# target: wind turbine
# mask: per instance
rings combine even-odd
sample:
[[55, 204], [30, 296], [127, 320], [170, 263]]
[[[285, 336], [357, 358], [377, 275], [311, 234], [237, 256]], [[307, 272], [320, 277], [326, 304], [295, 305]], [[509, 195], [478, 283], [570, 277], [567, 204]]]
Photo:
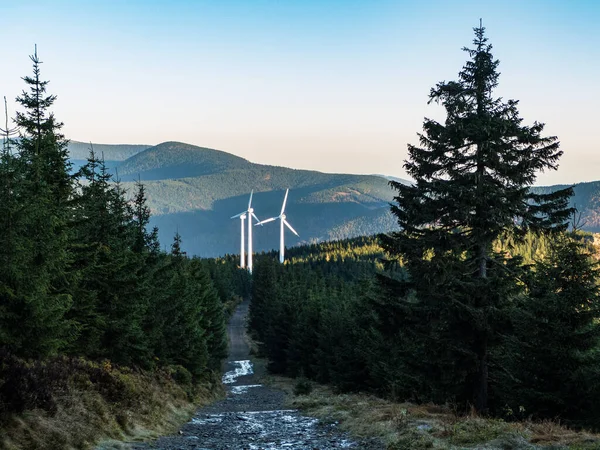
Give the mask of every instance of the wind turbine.
[[245, 240], [244, 231], [244, 222], [246, 218], [246, 213], [245, 211], [241, 213], [231, 217], [231, 219], [233, 219], [239, 217], [241, 222], [241, 232], [240, 255], [240, 268], [244, 268], [245, 266], [245, 253], [244, 255], [245, 247], [245, 243], [244, 238]]
[[280, 263], [284, 263], [284, 254], [285, 250], [284, 239], [284, 225], [288, 227], [295, 235], [299, 237], [298, 233], [294, 230], [292, 226], [286, 221], [286, 216], [284, 212], [288, 195], [289, 189], [286, 189], [286, 191], [281, 211], [279, 216], [270, 218], [263, 221], [259, 221], [256, 225], [262, 225], [262, 224], [274, 221], [278, 219], [280, 220], [280, 248], [279, 255]]
[[252, 246], [253, 242], [252, 235], [252, 218], [256, 219], [257, 222], [261, 222], [258, 218], [254, 213], [254, 210], [251, 205], [252, 201], [253, 193], [253, 189], [251, 192], [247, 210], [240, 213], [236, 215], [231, 217], [232, 219], [239, 217], [241, 221], [240, 267], [243, 268], [245, 267], [245, 256], [244, 252], [245, 248], [244, 223], [245, 219], [248, 218], [248, 262], [247, 266], [250, 273], [252, 272], [252, 262], [253, 250]]

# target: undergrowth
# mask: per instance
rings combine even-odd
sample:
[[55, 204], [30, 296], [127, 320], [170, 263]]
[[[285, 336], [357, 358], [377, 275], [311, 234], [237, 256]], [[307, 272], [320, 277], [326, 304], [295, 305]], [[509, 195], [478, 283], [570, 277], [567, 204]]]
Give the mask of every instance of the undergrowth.
[[191, 374], [182, 366], [172, 366], [152, 371], [145, 371], [115, 366], [110, 361], [94, 362], [79, 358], [58, 357], [42, 361], [24, 361], [5, 352], [0, 352], [0, 450], [43, 449], [54, 450], [90, 448], [102, 440], [145, 440], [173, 431], [190, 417], [198, 405], [207, 403], [222, 395], [222, 388], [218, 374], [212, 373], [199, 380], [193, 380]]
[[366, 394], [338, 394], [328, 387], [312, 383], [312, 390], [295, 396], [300, 381], [284, 377], [267, 376], [264, 382], [285, 390], [289, 395], [289, 407], [298, 408], [310, 415], [327, 422], [338, 423], [340, 428], [357, 437], [377, 437], [387, 450], [459, 449], [516, 450], [552, 449], [557, 450], [600, 450], [600, 435], [570, 429], [556, 421], [530, 421], [506, 422], [500, 419], [482, 417], [475, 415], [458, 415], [449, 407], [430, 404], [417, 405], [408, 403], [396, 403]]

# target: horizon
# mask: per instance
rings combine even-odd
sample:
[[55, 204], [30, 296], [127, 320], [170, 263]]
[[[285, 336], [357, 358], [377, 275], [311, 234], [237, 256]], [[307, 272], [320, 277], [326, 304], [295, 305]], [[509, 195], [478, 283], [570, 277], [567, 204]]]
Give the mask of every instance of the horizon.
[[0, 75], [1, 94], [9, 99], [9, 114], [14, 113], [16, 97], [24, 87], [21, 77], [30, 73], [34, 43], [42, 62], [42, 79], [50, 81], [48, 92], [58, 96], [54, 109], [57, 119], [65, 123], [64, 134], [72, 140], [127, 145], [176, 141], [224, 151], [257, 163], [330, 173], [379, 174], [409, 179], [402, 167], [408, 142], [415, 144], [425, 116], [441, 119], [439, 106], [427, 105], [429, 89], [439, 81], [455, 79], [467, 58], [461, 47], [470, 45], [481, 16], [502, 73], [497, 95], [520, 100], [519, 111], [525, 123], [546, 122], [545, 135], [558, 135], [563, 153], [558, 170], [538, 175], [535, 185], [571, 184], [599, 180], [600, 156], [594, 140], [594, 101], [599, 99], [600, 33], [595, 25], [600, 17], [600, 5], [590, 0], [568, 5], [558, 1], [505, 2], [501, 5], [483, 5], [473, 0], [467, 0], [451, 5], [439, 0], [424, 5], [403, 1], [328, 0], [286, 3], [263, 0], [250, 4], [237, 0], [226, 4], [208, 1], [142, 2], [137, 0], [124, 5], [112, 0], [96, 6], [74, 1], [40, 2], [0, 5], [5, 24], [0, 34], [6, 41], [19, 37], [4, 54], [11, 63]]
[[[226, 150], [198, 145], [175, 140], [169, 140], [157, 143], [158, 144], [136, 143], [116, 143], [94, 142], [86, 142], [73, 139], [68, 141], [80, 144], [103, 145], [116, 146], [148, 146], [148, 149], [170, 142], [195, 146], [200, 148], [222, 152], [246, 159], [250, 163], [268, 166], [281, 167], [295, 170], [314, 171], [334, 175], [355, 175], [374, 176], [386, 178], [393, 177], [405, 181], [413, 181], [411, 177], [406, 174], [402, 176], [391, 175], [386, 173], [366, 173], [338, 172], [315, 169], [311, 169], [266, 163], [253, 161], [242, 156], [229, 152]], [[578, 181], [574, 183], [564, 183], [544, 184], [534, 183], [532, 187], [545, 187], [559, 185], [574, 185], [600, 181], [600, 174], [598, 180], [582, 181]], [[146, 148], [138, 153], [145, 152]]]

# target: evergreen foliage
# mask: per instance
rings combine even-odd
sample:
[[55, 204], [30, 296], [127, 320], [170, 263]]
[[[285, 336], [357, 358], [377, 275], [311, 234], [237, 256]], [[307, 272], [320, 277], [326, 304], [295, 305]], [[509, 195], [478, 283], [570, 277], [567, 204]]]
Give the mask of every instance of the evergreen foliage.
[[219, 369], [220, 361], [226, 356], [225, 309], [233, 300], [248, 292], [248, 274], [237, 268], [232, 257], [216, 261], [191, 260], [185, 254], [181, 237], [176, 234], [170, 253], [161, 252], [156, 229], [149, 226], [151, 217], [144, 185], [136, 182], [131, 199], [122, 183], [113, 180], [104, 160], [91, 148], [87, 161], [74, 173], [68, 159], [67, 142], [60, 132], [62, 126], [50, 110], [57, 96], [47, 94], [48, 81], [42, 81], [37, 53], [32, 56], [33, 75], [23, 78], [28, 88], [16, 99], [23, 109], [14, 119], [21, 136], [13, 141], [6, 138], [0, 162], [0, 355], [41, 360], [52, 355], [66, 354], [137, 367], [175, 366], [198, 380]]
[[419, 147], [410, 145], [406, 168], [416, 181], [412, 186], [390, 182], [397, 193], [392, 209], [402, 230], [379, 238], [381, 249], [374, 238], [290, 248], [285, 265], [277, 264], [273, 254], [258, 258], [255, 266], [249, 327], [270, 360], [270, 370], [333, 384], [341, 390], [365, 389], [397, 400], [446, 404], [466, 413], [470, 408], [511, 419], [522, 417], [559, 418], [575, 425], [599, 426], [600, 319], [597, 263], [589, 255], [593, 239], [579, 232], [566, 232], [573, 209], [569, 207], [570, 187], [551, 192], [530, 189], [539, 170], [555, 169], [561, 152], [556, 137], [542, 137], [543, 124], [524, 126], [518, 114], [516, 101], [504, 101], [492, 95], [498, 83], [497, 63], [481, 27], [475, 29], [475, 49], [467, 49], [470, 58], [455, 82], [440, 83], [431, 91], [430, 100], [441, 103], [447, 114], [444, 124], [425, 119]]
[[557, 169], [557, 161], [561, 154], [557, 137], [542, 137], [543, 124], [523, 125], [517, 109], [518, 101], [493, 97], [499, 80], [498, 61], [494, 59], [484, 29], [481, 25], [475, 29], [474, 49], [465, 49], [470, 58], [459, 74], [458, 81], [442, 82], [431, 90], [429, 101], [441, 104], [447, 113], [444, 124], [425, 118], [419, 146], [409, 145], [409, 158], [403, 166], [416, 182], [412, 185], [390, 182], [398, 192], [392, 210], [401, 229], [381, 241], [388, 252], [402, 256], [411, 275], [410, 280], [397, 287], [399, 296], [415, 296], [403, 303], [402, 312], [423, 326], [412, 338], [423, 340], [421, 348], [426, 350], [419, 373], [428, 377], [432, 400], [453, 401], [466, 406], [473, 405], [479, 412], [488, 410], [489, 358], [490, 348], [497, 344], [502, 310], [519, 288], [514, 284], [514, 271], [518, 269], [519, 261], [510, 261], [493, 250], [493, 242], [507, 232], [565, 231], [572, 211], [567, 202], [573, 191], [569, 188], [550, 193], [536, 194], [529, 190], [540, 170]]
[[[414, 311], [417, 300], [414, 290], [401, 297], [397, 293], [411, 279], [405, 266], [384, 253], [376, 237], [364, 238], [289, 248], [291, 259], [280, 265], [274, 252], [257, 258], [253, 274], [249, 329], [259, 343], [261, 352], [268, 357], [270, 371], [331, 384], [341, 391], [367, 391], [399, 401], [448, 403], [457, 407], [462, 407], [460, 374], [466, 372], [465, 357], [452, 360], [447, 354], [452, 339], [465, 334], [459, 315], [448, 308], [441, 312], [429, 312], [430, 322]], [[530, 232], [515, 246], [506, 236], [495, 240], [493, 247], [512, 254], [505, 267], [522, 278], [512, 280], [512, 292], [507, 279], [499, 291], [510, 293], [510, 299], [498, 313], [498, 334], [491, 349], [490, 412], [507, 419], [559, 417], [573, 425], [598, 427], [599, 361], [600, 356], [597, 250], [594, 259], [590, 257], [591, 246], [585, 235], [562, 233], [546, 236]], [[433, 285], [445, 294], [461, 282], [448, 278], [445, 285]], [[533, 266], [515, 265], [536, 254]]]
[[[274, 253], [257, 258], [253, 273], [252, 300], [250, 307], [249, 328], [261, 345], [262, 352], [269, 356], [269, 370], [294, 376], [303, 376], [323, 382], [328, 382], [349, 390], [364, 388], [367, 382], [366, 363], [367, 346], [358, 346], [364, 339], [366, 297], [375, 284], [370, 281], [374, 275], [385, 270], [379, 258], [384, 254], [375, 237], [365, 237], [352, 240], [338, 241], [292, 248], [288, 252], [289, 262], [283, 265], [276, 262]], [[399, 275], [404, 271], [400, 266], [387, 272]]]
[[509, 410], [516, 415], [532, 415], [539, 418], [565, 417], [572, 423], [600, 426], [600, 327], [597, 322], [600, 315], [600, 298], [598, 288], [599, 275], [598, 262], [592, 258], [588, 247], [578, 234], [555, 238], [552, 242], [547, 256], [536, 262], [535, 269], [527, 281], [528, 295], [514, 305], [512, 321], [514, 329], [502, 350], [500, 358], [506, 370], [499, 375], [498, 389]]
[[31, 58], [33, 65], [33, 76], [23, 77], [27, 87], [16, 100], [25, 110], [17, 114], [15, 121], [20, 133], [13, 153], [5, 151], [3, 160], [4, 194], [7, 217], [2, 218], [7, 221], [2, 228], [3, 237], [2, 258], [4, 263], [1, 282], [2, 302], [5, 312], [1, 329], [7, 330], [5, 338], [16, 351], [25, 356], [48, 355], [55, 354], [71, 340], [73, 330], [72, 323], [64, 318], [71, 306], [72, 298], [68, 291], [69, 275], [69, 205], [72, 195], [72, 181], [69, 171], [66, 149], [66, 141], [60, 132], [62, 124], [56, 121], [49, 109], [55, 101], [55, 96], [46, 94], [47, 81], [40, 80], [40, 62], [36, 52]]

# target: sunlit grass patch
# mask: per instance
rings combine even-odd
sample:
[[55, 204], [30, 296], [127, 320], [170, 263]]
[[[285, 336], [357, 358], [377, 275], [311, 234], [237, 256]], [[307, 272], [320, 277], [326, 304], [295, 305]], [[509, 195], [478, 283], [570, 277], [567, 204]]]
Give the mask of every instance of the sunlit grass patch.
[[384, 447], [390, 450], [410, 450], [433, 449], [458, 450], [468, 449], [493, 450], [600, 450], [600, 435], [572, 430], [555, 421], [534, 422], [530, 421], [516, 422], [507, 422], [500, 419], [481, 417], [474, 414], [463, 416], [457, 415], [450, 407], [430, 404], [395, 403], [367, 394], [337, 394], [329, 387], [313, 383], [311, 392], [300, 395], [293, 395], [297, 380], [279, 376], [267, 375], [263, 381], [288, 393], [288, 407], [297, 408], [323, 421], [338, 424], [339, 428], [357, 437], [374, 437], [379, 439]]

